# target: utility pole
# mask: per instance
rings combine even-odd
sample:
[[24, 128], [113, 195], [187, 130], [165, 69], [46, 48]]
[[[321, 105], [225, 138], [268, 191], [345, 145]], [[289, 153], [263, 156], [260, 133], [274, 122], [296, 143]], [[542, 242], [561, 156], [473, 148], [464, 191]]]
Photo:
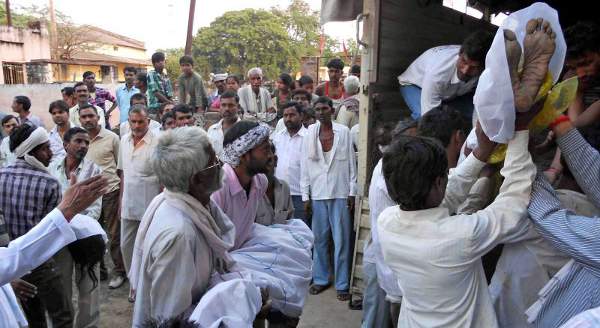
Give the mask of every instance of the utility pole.
[[192, 45], [193, 23], [194, 18], [196, 1], [194, 0], [190, 0], [190, 5], [188, 21], [187, 35], [185, 49], [184, 51], [185, 55], [191, 55]]
[[57, 59], [57, 45], [58, 39], [56, 20], [54, 7], [53, 0], [49, 0], [49, 6], [50, 22], [49, 26], [50, 30], [51, 54], [52, 59]]
[[12, 20], [10, 6], [10, 2], [9, 0], [5, 0], [5, 6], [7, 21], [7, 26], [12, 26]]

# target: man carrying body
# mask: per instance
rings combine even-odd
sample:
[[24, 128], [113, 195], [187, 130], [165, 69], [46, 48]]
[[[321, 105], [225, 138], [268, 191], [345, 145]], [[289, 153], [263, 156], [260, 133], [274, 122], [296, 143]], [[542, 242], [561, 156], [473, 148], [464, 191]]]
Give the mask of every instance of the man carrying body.
[[274, 133], [271, 137], [276, 150], [278, 160], [278, 164], [275, 171], [275, 176], [279, 179], [285, 181], [289, 186], [291, 196], [294, 207], [295, 218], [302, 219], [305, 223], [309, 224], [306, 217], [300, 184], [300, 177], [298, 172], [301, 172], [302, 150], [302, 143], [308, 130], [302, 125], [302, 121], [304, 113], [304, 107], [298, 102], [289, 102], [284, 106], [283, 117], [285, 128]]
[[1, 122], [3, 131], [6, 136], [2, 140], [0, 144], [0, 168], [8, 166], [12, 164], [17, 160], [14, 154], [10, 149], [10, 140], [9, 136], [15, 128], [19, 126], [17, 118], [11, 115], [7, 115], [2, 118]]
[[272, 102], [272, 99], [268, 90], [262, 87], [263, 74], [261, 68], [256, 67], [249, 70], [247, 76], [249, 81], [249, 85], [243, 87], [238, 90], [238, 94], [240, 98], [240, 104], [245, 113], [256, 116], [259, 113], [275, 113], [275, 109]]
[[303, 139], [300, 188], [305, 206], [312, 200], [312, 229], [315, 236], [313, 282], [309, 291], [312, 295], [320, 293], [329, 287], [329, 236], [333, 235], [334, 249], [334, 271], [335, 285], [338, 300], [345, 301], [350, 300], [349, 287], [349, 269], [351, 260], [350, 239], [352, 224], [349, 212], [354, 206], [354, 197], [356, 193], [356, 161], [350, 133], [348, 128], [332, 121], [333, 111], [333, 102], [327, 97], [319, 97], [315, 105], [318, 121], [309, 127]]
[[343, 73], [344, 63], [340, 58], [335, 58], [330, 60], [327, 64], [329, 80], [319, 85], [315, 90], [315, 94], [319, 96], [326, 96], [330, 98], [334, 104], [334, 108], [336, 112], [341, 104], [344, 96], [344, 88], [343, 84], [341, 80]]
[[473, 91], [477, 84], [479, 75], [483, 72], [485, 63], [485, 56], [491, 44], [492, 38], [487, 32], [479, 31], [468, 36], [461, 46], [456, 45], [436, 47], [428, 50], [418, 57], [398, 78], [400, 85], [400, 93], [411, 111], [413, 119], [417, 119], [431, 109], [439, 106], [444, 102], [455, 100], [456, 108], [460, 108], [467, 118], [471, 118], [473, 110], [472, 95], [457, 98]]
[[[80, 265], [75, 265], [71, 254], [66, 246], [56, 254], [55, 259], [62, 278], [62, 282], [68, 299], [73, 299], [72, 286], [74, 280], [78, 290], [77, 311], [72, 310], [74, 314], [74, 327], [91, 327], [99, 325], [100, 307], [100, 296], [99, 288], [94, 288], [94, 283]], [[90, 160], [85, 158], [88, 150], [90, 139], [88, 132], [80, 127], [75, 127], [68, 130], [64, 135], [64, 154], [54, 158], [49, 167], [49, 171], [59, 182], [63, 194], [71, 184], [70, 180], [71, 174], [75, 175], [78, 181], [82, 181], [102, 173], [100, 168]], [[102, 197], [100, 197], [81, 213], [97, 220], [99, 219], [102, 205]], [[99, 275], [99, 268], [97, 267], [93, 270]]]
[[65, 150], [63, 144], [64, 143], [63, 138], [65, 134], [71, 127], [69, 119], [69, 108], [67, 102], [60, 100], [52, 102], [49, 106], [49, 111], [52, 117], [53, 122], [55, 123], [55, 127], [50, 131], [49, 136], [50, 141], [51, 149], [53, 153], [53, 160], [57, 158], [65, 155]]
[[223, 143], [224, 135], [229, 128], [241, 120], [238, 116], [239, 102], [239, 98], [237, 94], [232, 91], [226, 91], [221, 95], [220, 102], [220, 112], [222, 119], [208, 128], [207, 134], [211, 142], [213, 149], [219, 158], [222, 154], [223, 150]]
[[[102, 170], [104, 176], [108, 177], [108, 191], [102, 198], [102, 207], [99, 221], [105, 228], [108, 232], [110, 239], [110, 254], [114, 264], [114, 276], [109, 283], [109, 288], [118, 288], [125, 282], [125, 269], [120, 249], [120, 222], [119, 218], [120, 198], [120, 178], [117, 173], [117, 163], [119, 155], [119, 139], [117, 135], [109, 130], [105, 129], [99, 122], [99, 117], [96, 107], [86, 104], [79, 108], [79, 118], [81, 122], [81, 126], [88, 131], [90, 138], [90, 142], [86, 158], [98, 165]], [[101, 264], [101, 276], [107, 276], [106, 270]]]
[[[89, 92], [89, 103], [102, 109], [102, 111], [106, 120], [106, 128], [110, 128], [108, 123], [110, 116], [112, 112], [117, 106], [117, 102], [115, 97], [107, 90], [96, 86], [95, 72], [87, 71], [83, 75], [83, 81], [87, 87]], [[111, 107], [107, 111], [106, 106], [106, 100], [112, 103]]]
[[142, 220], [136, 240], [134, 256], [130, 276], [132, 287], [136, 292], [136, 297], [133, 316], [133, 326], [140, 326], [150, 319], [158, 320], [175, 317], [182, 314], [193, 304], [197, 303], [207, 290], [211, 276], [215, 270], [226, 270], [231, 263], [227, 250], [232, 246], [233, 236], [233, 227], [230, 221], [210, 199], [210, 195], [221, 187], [222, 170], [220, 162], [211, 148], [209, 139], [204, 131], [197, 127], [183, 127], [165, 132], [159, 139], [154, 156], [150, 160], [150, 165], [165, 190], [151, 202]]
[[129, 121], [131, 128], [131, 132], [124, 136], [120, 142], [118, 166], [118, 175], [122, 177], [121, 182], [121, 241], [120, 245], [127, 272], [130, 271], [133, 249], [138, 228], [144, 212], [154, 197], [160, 193], [160, 186], [156, 177], [148, 165], [158, 141], [158, 135], [148, 127], [150, 122], [146, 108], [142, 105], [134, 105], [131, 109], [129, 115]]
[[164, 71], [165, 63], [165, 55], [161, 52], [155, 52], [151, 58], [154, 69], [147, 73], [147, 82], [148, 110], [152, 115], [156, 115], [161, 104], [172, 102], [173, 90], [171, 82]]
[[18, 114], [18, 120], [20, 125], [24, 124], [25, 122], [29, 122], [35, 126], [40, 127], [45, 127], [41, 119], [30, 112], [31, 102], [29, 98], [25, 96], [16, 96], [13, 101], [11, 106], [13, 111]]
[[193, 70], [194, 66], [193, 57], [185, 55], [179, 59], [179, 62], [182, 73], [178, 78], [179, 90], [179, 102], [190, 106], [195, 109], [196, 112], [203, 113], [208, 106], [207, 105], [208, 100], [201, 76]]
[[128, 114], [130, 106], [130, 100], [132, 96], [140, 92], [140, 90], [134, 86], [134, 80], [138, 70], [134, 67], [125, 67], [123, 72], [125, 77], [125, 84], [117, 88], [116, 93], [116, 99], [119, 109], [119, 118], [120, 123], [126, 122], [128, 118]]
[[235, 237], [234, 250], [239, 248], [248, 238], [257, 213], [258, 203], [265, 193], [268, 186], [268, 182], [265, 173], [267, 163], [273, 160], [273, 156], [268, 138], [271, 129], [266, 125], [248, 121], [241, 121], [232, 126], [225, 134], [223, 143], [224, 149], [221, 159], [224, 163], [224, 174], [223, 187], [211, 195], [211, 199], [220, 207], [231, 220], [235, 226]]
[[[0, 170], [0, 210], [4, 214], [10, 238], [13, 240], [25, 234], [36, 225], [57, 206], [61, 197], [60, 187], [58, 181], [48, 173], [47, 167], [52, 157], [47, 132], [42, 128], [24, 124], [12, 132], [10, 139], [10, 149], [18, 159], [14, 164]], [[21, 278], [25, 282], [37, 288], [37, 294], [33, 295], [18, 292], [27, 319], [31, 327], [46, 327], [46, 310], [54, 327], [72, 327], [72, 314], [70, 306], [70, 300], [65, 293], [55, 260], [50, 259]], [[18, 286], [13, 287], [18, 290]]]
[[[82, 126], [79, 117], [79, 108], [83, 107], [89, 104], [89, 100], [90, 98], [89, 94], [89, 90], [85, 83], [81, 82], [77, 82], [74, 86], [75, 93], [77, 98], [77, 104], [73, 107], [69, 109], [70, 127], [77, 127]], [[99, 116], [99, 124], [106, 127], [105, 122], [104, 110], [97, 106], [92, 105], [95, 109]]]

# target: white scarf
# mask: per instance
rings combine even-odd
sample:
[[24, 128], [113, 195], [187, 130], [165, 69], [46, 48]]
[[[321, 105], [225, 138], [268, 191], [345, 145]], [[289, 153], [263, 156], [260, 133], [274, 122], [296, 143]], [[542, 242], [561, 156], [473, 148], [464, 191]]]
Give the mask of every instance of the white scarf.
[[148, 207], [141, 221], [135, 240], [131, 269], [128, 276], [130, 281], [132, 290], [136, 290], [142, 268], [143, 244], [149, 228], [157, 210], [164, 201], [170, 205], [180, 210], [190, 217], [194, 225], [203, 235], [217, 260], [217, 271], [223, 272], [234, 262], [227, 251], [233, 246], [233, 242], [225, 240], [222, 236], [223, 232], [207, 208], [206, 208], [196, 199], [188, 194], [170, 191], [166, 188], [162, 193], [155, 197]]
[[26, 162], [35, 167], [44, 171], [47, 171], [47, 167], [43, 164], [36, 158], [28, 154], [36, 147], [49, 141], [48, 134], [44, 128], [38, 126], [33, 132], [30, 136], [17, 147], [15, 148], [14, 153], [17, 158], [23, 157]]
[[309, 159], [314, 160], [312, 161], [317, 161], [320, 159], [319, 154], [319, 147], [320, 139], [319, 141], [320, 122], [318, 121], [313, 124], [314, 128], [315, 129], [309, 130], [313, 133], [307, 135], [309, 139], [308, 140], [308, 153]]

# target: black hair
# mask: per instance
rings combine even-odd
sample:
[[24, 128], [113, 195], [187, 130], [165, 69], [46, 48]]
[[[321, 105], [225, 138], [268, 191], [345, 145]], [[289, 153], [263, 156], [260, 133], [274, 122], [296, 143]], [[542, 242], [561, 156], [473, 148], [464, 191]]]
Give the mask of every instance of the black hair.
[[152, 64], [155, 64], [157, 62], [166, 60], [165, 59], [165, 54], [161, 52], [155, 52], [151, 57]]
[[228, 75], [226, 79], [226, 81], [231, 78], [232, 79], [233, 79], [238, 83], [236, 84], [240, 84], [240, 80], [238, 76], [234, 74], [230, 74], [232, 75]]
[[308, 101], [311, 101], [312, 99], [312, 94], [306, 90], [302, 88], [296, 88], [298, 89], [294, 89], [291, 94], [292, 94], [292, 98], [297, 95], [300, 94], [304, 95], [307, 97]]
[[331, 108], [333, 109], [333, 103], [332, 99], [326, 96], [321, 96], [315, 101], [314, 105], [319, 104], [319, 103], [326, 104]]
[[314, 109], [312, 108], [306, 108], [304, 111], [305, 119], [308, 118], [316, 118], [316, 113]]
[[383, 153], [382, 170], [390, 197], [405, 211], [420, 210], [425, 208], [428, 195], [437, 178], [447, 176], [448, 165], [446, 151], [435, 139], [402, 135], [396, 137]]
[[86, 86], [87, 89], [87, 85], [84, 82], [80, 81], [78, 82], [76, 82], [73, 87], [74, 92], [76, 88], [80, 86]]
[[587, 21], [585, 22], [578, 22], [565, 30], [565, 38], [567, 46], [567, 53], [566, 55], [567, 59], [576, 59], [588, 52], [600, 52], [600, 27], [595, 23]]
[[123, 72], [133, 72], [131, 73], [137, 74], [137, 68], [130, 66], [128, 66], [124, 68]]
[[286, 103], [285, 104], [282, 108], [284, 110], [288, 108], [295, 108], [298, 114], [301, 115], [304, 113], [304, 109], [302, 105], [298, 102], [294, 101], [290, 101]]
[[103, 258], [106, 246], [102, 235], [94, 235], [89, 237], [77, 240], [69, 244], [67, 247], [73, 259], [74, 263], [79, 264], [81, 269], [81, 278], [82, 280], [86, 270], [93, 284], [92, 290], [96, 288], [98, 284], [98, 278], [94, 271], [95, 268]]
[[173, 318], [167, 319], [149, 319], [142, 324], [139, 328], [200, 328], [200, 325], [197, 323], [183, 318], [183, 314]]
[[445, 147], [449, 146], [453, 133], [458, 130], [462, 132], [466, 137], [469, 127], [468, 120], [465, 119], [461, 112], [451, 107], [444, 105], [432, 109], [422, 116], [419, 121], [418, 128], [418, 135], [425, 137], [433, 138], [437, 140]]
[[314, 81], [311, 77], [307, 75], [302, 75], [298, 81], [300, 86], [303, 86], [307, 84], [314, 83]]
[[35, 131], [36, 127], [32, 125], [28, 124], [22, 124], [14, 129], [11, 134], [9, 138], [9, 148], [12, 153], [21, 143], [22, 143]]
[[147, 86], [147, 73], [143, 72], [139, 72], [138, 74], [137, 72], [136, 79], [139, 81], [143, 82], [143, 84]]
[[63, 93], [67, 95], [67, 96], [71, 96], [73, 95], [75, 91], [74, 87], [63, 87], [65, 88], [61, 89], [61, 93]]
[[193, 114], [193, 110], [192, 107], [186, 104], [177, 104], [172, 110], [172, 112], [176, 113], [176, 112], [188, 114]]
[[221, 99], [226, 98], [235, 98], [237, 104], [238, 103], [239, 105], [239, 98], [238, 94], [234, 91], [230, 90], [226, 90], [228, 91], [223, 92], [220, 97]]
[[145, 94], [139, 93], [135, 93], [137, 94], [132, 95], [130, 99], [130, 107], [133, 103], [133, 100], [144, 100], [144, 101], [147, 105], [147, 98]]
[[98, 112], [95, 106], [89, 103], [87, 103], [77, 109], [78, 110], [79, 114], [82, 110], [90, 108], [93, 109], [97, 116], [98, 114]]
[[192, 57], [188, 55], [183, 55], [185, 56], [180, 57], [179, 62], [180, 65], [187, 64], [194, 66], [194, 61]]
[[72, 127], [64, 134], [63, 139], [64, 142], [70, 142], [75, 134], [82, 133], [88, 134], [88, 131], [80, 127]]
[[3, 126], [5, 124], [9, 122], [9, 121], [13, 119], [18, 119], [15, 116], [11, 115], [5, 115], [2, 119], [0, 124]]
[[57, 100], [52, 102], [51, 102], [49, 106], [49, 113], [52, 114], [52, 110], [54, 109], [58, 109], [62, 111], [63, 112], [69, 112], [69, 107], [67, 103], [65, 101], [61, 100]]
[[361, 69], [360, 65], [356, 64], [355, 64], [351, 66], [349, 73], [351, 74], [355, 73], [353, 74], [359, 74], [361, 73]]
[[289, 74], [285, 73], [281, 73], [279, 76], [279, 78], [283, 83], [285, 85], [289, 88], [293, 88], [293, 80], [291, 76]]
[[95, 77], [95, 73], [91, 71], [87, 71], [83, 73], [83, 79], [85, 79], [91, 75], [94, 75]]
[[128, 115], [130, 115], [133, 113], [140, 114], [144, 114], [147, 118], [148, 114], [148, 110], [146, 106], [141, 104], [137, 104], [132, 106], [131, 106], [129, 110]]
[[375, 145], [387, 146], [394, 140], [396, 136], [404, 135], [404, 134], [408, 129], [417, 127], [417, 121], [416, 121], [410, 117], [403, 119], [396, 123], [390, 122], [385, 122], [379, 127], [376, 130], [374, 141]]
[[334, 58], [330, 60], [329, 61], [327, 64], [327, 68], [333, 68], [341, 70], [343, 70], [343, 69], [345, 65], [343, 61], [341, 59], [337, 58]]
[[22, 105], [24, 110], [28, 112], [31, 107], [31, 102], [29, 98], [27, 96], [19, 95], [20, 96], [15, 96], [14, 101], [17, 103]]
[[465, 55], [471, 60], [484, 64], [486, 55], [491, 45], [493, 38], [492, 34], [486, 31], [480, 30], [472, 33], [466, 37], [462, 44], [460, 49], [460, 53]]
[[249, 131], [259, 125], [257, 122], [248, 121], [244, 120], [236, 123], [232, 126], [227, 131], [224, 136], [223, 147], [231, 143], [236, 140]]
[[161, 125], [165, 126], [164, 125], [169, 118], [175, 119], [174, 113], [172, 112], [168, 112], [161, 116]]

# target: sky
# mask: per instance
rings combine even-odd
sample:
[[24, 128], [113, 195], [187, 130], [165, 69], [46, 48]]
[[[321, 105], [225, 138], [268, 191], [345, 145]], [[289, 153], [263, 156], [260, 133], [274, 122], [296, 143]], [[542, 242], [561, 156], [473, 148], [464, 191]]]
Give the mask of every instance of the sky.
[[[54, 0], [55, 9], [64, 13], [71, 17], [76, 24], [89, 24], [145, 42], [148, 54], [159, 48], [167, 48], [184, 47], [186, 36], [189, 7], [190, 0], [103, 0], [99, 2], [87, 0]], [[274, 6], [287, 7], [291, 0], [197, 0], [194, 22], [194, 33], [201, 27], [208, 26], [216, 18], [228, 11], [250, 8], [261, 9], [269, 9]], [[351, 22], [325, 24], [324, 29], [325, 33], [336, 39], [355, 37], [356, 33], [355, 23]], [[11, 7], [26, 6], [33, 4], [43, 6], [48, 4], [48, 0], [11, 0]], [[315, 10], [319, 10], [321, 0], [304, 0]]]

